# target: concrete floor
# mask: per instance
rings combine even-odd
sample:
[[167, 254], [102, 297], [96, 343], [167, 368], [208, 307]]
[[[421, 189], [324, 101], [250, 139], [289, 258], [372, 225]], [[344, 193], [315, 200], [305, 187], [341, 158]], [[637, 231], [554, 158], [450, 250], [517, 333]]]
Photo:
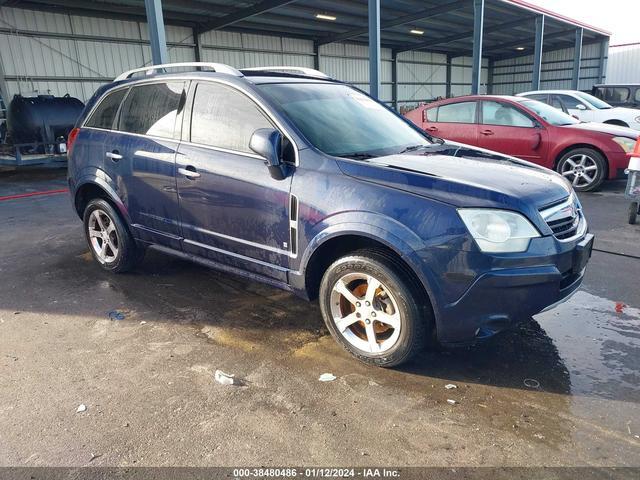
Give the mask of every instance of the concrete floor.
[[[596, 194], [580, 195], [598, 241], [583, 288], [572, 300], [487, 344], [471, 348], [427, 353], [400, 370], [384, 370], [361, 365], [335, 344], [324, 328], [318, 307], [278, 290], [152, 253], [136, 273], [115, 276], [102, 272], [92, 261], [67, 194], [0, 200], [0, 466], [237, 466], [248, 465], [529, 466], [640, 466], [640, 226], [625, 225], [627, 201], [620, 195], [624, 184], [617, 182]], [[64, 172], [47, 171], [27, 174], [6, 173], [0, 176], [0, 195], [65, 188]], [[216, 368], [237, 375], [245, 386], [222, 386], [212, 380]], [[326, 371], [338, 376], [334, 382], [320, 383], [317, 377]], [[109, 320], [109, 311], [123, 311], [124, 321]], [[80, 404], [86, 405], [86, 412], [75, 413]]]

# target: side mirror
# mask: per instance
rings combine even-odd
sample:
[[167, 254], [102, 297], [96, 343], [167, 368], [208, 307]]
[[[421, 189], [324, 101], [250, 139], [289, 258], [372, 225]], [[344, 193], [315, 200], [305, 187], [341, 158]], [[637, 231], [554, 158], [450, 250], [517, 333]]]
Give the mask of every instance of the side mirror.
[[576, 106], [576, 110], [577, 109], [582, 111], [587, 110], [586, 106], [582, 104], [577, 104]]
[[286, 176], [286, 165], [282, 162], [283, 144], [283, 138], [280, 132], [274, 129], [266, 128], [255, 130], [251, 138], [249, 146], [251, 150], [265, 159], [265, 163], [272, 178], [276, 180], [283, 180]]

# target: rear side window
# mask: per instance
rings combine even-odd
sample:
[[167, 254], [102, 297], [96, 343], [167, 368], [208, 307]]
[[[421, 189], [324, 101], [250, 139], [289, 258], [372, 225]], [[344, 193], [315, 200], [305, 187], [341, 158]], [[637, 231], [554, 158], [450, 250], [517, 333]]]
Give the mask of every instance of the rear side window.
[[437, 122], [450, 123], [475, 123], [476, 119], [476, 102], [463, 102], [459, 103], [449, 104], [438, 107]]
[[530, 95], [526, 95], [526, 97], [535, 100], [540, 101], [546, 103], [548, 103], [548, 95], [546, 94], [528, 94]]
[[629, 99], [630, 95], [630, 91], [628, 88], [620, 87], [611, 87], [606, 89], [606, 96], [605, 101], [620, 102], [625, 102]]
[[108, 94], [101, 102], [90, 117], [84, 125], [88, 127], [107, 129], [112, 129], [116, 113], [126, 92], [126, 89], [122, 89]]
[[482, 105], [482, 123], [486, 125], [506, 126], [517, 127], [534, 127], [534, 123], [529, 117], [515, 107], [504, 103], [491, 101], [484, 101]]
[[133, 87], [123, 103], [119, 123], [119, 130], [131, 133], [167, 138], [173, 138], [177, 114], [184, 87], [184, 82], [174, 82], [145, 85]]
[[436, 121], [438, 108], [436, 107], [437, 108], [432, 108], [423, 110], [423, 121], [426, 122], [432, 121]]
[[253, 153], [249, 146], [251, 136], [257, 129], [266, 128], [275, 128], [250, 98], [234, 89], [219, 84], [209, 83], [202, 83], [197, 86], [193, 104], [191, 124], [191, 142], [240, 152]]

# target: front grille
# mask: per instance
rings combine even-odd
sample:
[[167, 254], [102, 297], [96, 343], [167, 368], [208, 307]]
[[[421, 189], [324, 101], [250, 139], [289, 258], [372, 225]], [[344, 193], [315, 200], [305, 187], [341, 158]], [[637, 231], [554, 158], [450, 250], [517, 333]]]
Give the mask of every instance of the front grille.
[[572, 193], [567, 199], [555, 205], [548, 207], [541, 211], [541, 215], [553, 232], [554, 236], [559, 240], [568, 241], [584, 233], [586, 222], [583, 215], [581, 206], [576, 196]]

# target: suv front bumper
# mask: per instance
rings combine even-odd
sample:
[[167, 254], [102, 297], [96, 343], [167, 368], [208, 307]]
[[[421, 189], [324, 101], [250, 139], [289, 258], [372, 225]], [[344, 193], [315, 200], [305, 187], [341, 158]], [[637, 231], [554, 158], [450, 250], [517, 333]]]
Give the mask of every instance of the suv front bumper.
[[[439, 341], [444, 344], [467, 344], [486, 339], [568, 299], [581, 285], [593, 245], [594, 236], [588, 232], [579, 240], [569, 245], [563, 245], [561, 250], [554, 254], [533, 259], [529, 257], [529, 265], [525, 267], [491, 269], [477, 276], [475, 280], [459, 299], [446, 305], [438, 311], [437, 331]], [[556, 241], [551, 237], [547, 237], [549, 241]], [[535, 260], [535, 265], [531, 265], [531, 260]]]

